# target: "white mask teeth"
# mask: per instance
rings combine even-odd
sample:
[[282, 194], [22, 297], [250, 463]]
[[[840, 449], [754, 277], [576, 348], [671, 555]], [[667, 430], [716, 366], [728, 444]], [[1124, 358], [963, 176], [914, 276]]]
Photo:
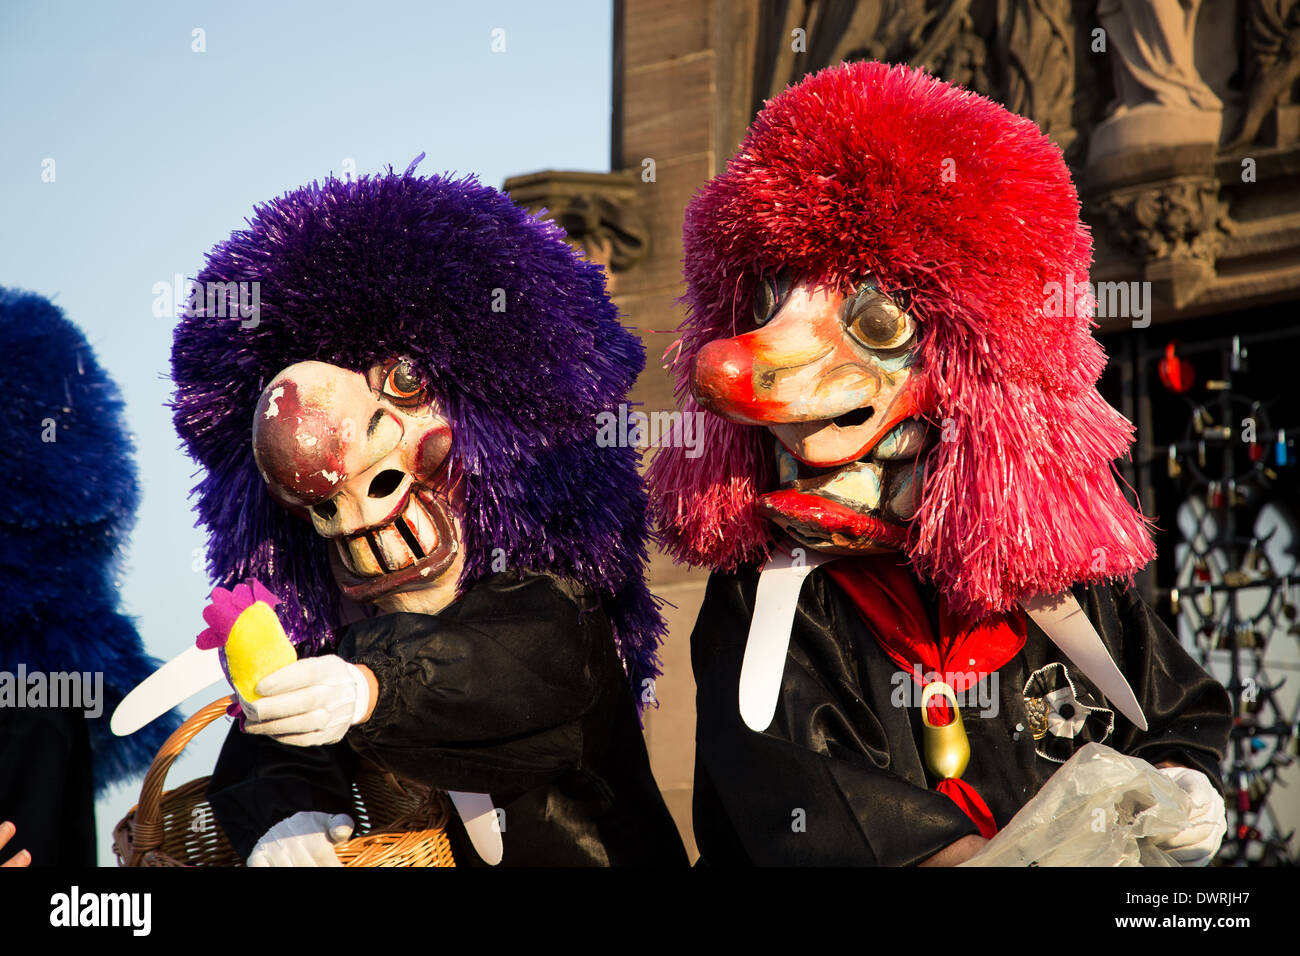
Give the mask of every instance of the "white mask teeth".
[[414, 535], [424, 555], [432, 554], [439, 546], [439, 538], [436, 528], [423, 503], [416, 494], [412, 494], [403, 515], [406, 525]]
[[346, 569], [356, 575], [358, 572], [351, 554], [350, 549], [346, 540], [341, 538], [336, 538], [333, 542], [337, 553], [342, 563]]
[[397, 571], [409, 566], [415, 562], [416, 558], [399, 531], [393, 523], [369, 533], [377, 544], [387, 571]]
[[916, 475], [915, 470], [909, 470], [897, 479], [888, 502], [887, 510], [891, 517], [904, 521], [910, 520], [914, 517], [917, 506], [916, 493]]
[[852, 502], [863, 511], [874, 512], [880, 507], [883, 472], [880, 464], [873, 462], [855, 462], [835, 473], [828, 479], [818, 482], [816, 488], [817, 492], [838, 499]]
[[878, 460], [890, 460], [916, 457], [924, 447], [927, 435], [927, 427], [924, 421], [914, 418], [903, 421], [890, 430], [880, 441], [873, 450], [872, 457]]
[[346, 539], [336, 539], [336, 544], [348, 570], [361, 577], [376, 577], [404, 569], [436, 551], [440, 543], [436, 526], [426, 507], [416, 494], [411, 493], [401, 515], [389, 524]]
[[363, 534], [349, 539], [346, 545], [350, 555], [350, 564], [355, 573], [364, 577], [375, 577], [384, 573], [367, 536]]

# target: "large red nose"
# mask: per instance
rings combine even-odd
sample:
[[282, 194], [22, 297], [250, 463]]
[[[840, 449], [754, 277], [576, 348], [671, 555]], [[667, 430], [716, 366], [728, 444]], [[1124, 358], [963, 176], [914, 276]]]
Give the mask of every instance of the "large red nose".
[[344, 435], [336, 414], [329, 408], [305, 401], [296, 383], [290, 379], [284, 379], [265, 390], [259, 401], [254, 418], [252, 439], [255, 459], [273, 494], [284, 503], [292, 505], [310, 505], [326, 500], [335, 494], [347, 476], [344, 448]]
[[734, 338], [721, 339], [708, 343], [697, 353], [692, 369], [691, 390], [699, 404], [727, 419], [748, 424], [761, 424], [768, 420], [761, 414], [765, 403], [760, 401], [755, 394], [755, 357], [747, 335]]

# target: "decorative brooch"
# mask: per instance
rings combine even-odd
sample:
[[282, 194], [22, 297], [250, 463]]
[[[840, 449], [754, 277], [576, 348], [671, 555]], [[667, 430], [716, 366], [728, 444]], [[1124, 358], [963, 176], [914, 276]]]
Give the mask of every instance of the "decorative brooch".
[[1102, 706], [1092, 692], [1075, 685], [1065, 664], [1054, 661], [1033, 672], [1024, 686], [1022, 693], [1028, 718], [1028, 726], [1034, 737], [1036, 754], [1050, 761], [1062, 764], [1071, 757], [1076, 749], [1090, 742], [1102, 743], [1114, 728], [1114, 712]]

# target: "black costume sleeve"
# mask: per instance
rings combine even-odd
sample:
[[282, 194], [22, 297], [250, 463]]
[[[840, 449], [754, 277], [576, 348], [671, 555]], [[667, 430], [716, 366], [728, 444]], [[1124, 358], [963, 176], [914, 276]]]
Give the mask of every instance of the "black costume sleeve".
[[353, 623], [340, 633], [338, 656], [373, 670], [380, 692], [370, 719], [352, 729], [342, 743], [325, 747], [296, 747], [232, 728], [209, 786], [209, 799], [218, 822], [238, 853], [245, 858], [269, 827], [298, 811], [348, 812], [358, 755], [401, 776], [443, 789], [504, 794], [552, 781], [580, 763], [585, 742], [580, 717], [591, 709], [600, 695], [602, 677], [596, 666], [612, 653], [607, 620], [596, 598], [550, 575], [497, 575], [479, 582], [439, 615], [389, 614]]
[[977, 828], [948, 796], [910, 783], [892, 769], [891, 754], [905, 751], [892, 745], [872, 708], [888, 707], [888, 675], [882, 687], [868, 687], [828, 605], [825, 578], [814, 573], [806, 583], [795, 620], [775, 720], [763, 734], [745, 728], [738, 711], [738, 679], [754, 603], [757, 575], [713, 574], [692, 637], [692, 658], [697, 690], [697, 758], [694, 811], [702, 861], [709, 864], [849, 865], [854, 864], [902, 865], [919, 863]]
[[1224, 687], [1193, 660], [1157, 614], [1131, 589], [1107, 586], [1076, 589], [1076, 595], [1116, 661], [1120, 662], [1148, 721], [1148, 731], [1142, 732], [1117, 711], [1114, 737], [1106, 743], [1119, 751], [1155, 764], [1168, 760], [1203, 772], [1223, 792], [1220, 766], [1231, 730], [1232, 715], [1230, 699]]
[[352, 814], [351, 783], [357, 759], [346, 744], [311, 747], [291, 746], [262, 735], [246, 734], [235, 724], [230, 731], [209, 784], [208, 797], [215, 818], [241, 859], [246, 859], [265, 832], [280, 821], [302, 811], [319, 811]]
[[502, 573], [479, 583], [454, 604], [436, 616], [406, 613], [390, 614], [348, 625], [339, 641], [339, 656], [372, 669], [378, 682], [378, 698], [370, 719], [350, 731], [347, 739], [357, 752], [396, 774], [445, 789], [492, 793], [546, 784], [580, 763], [584, 743], [579, 718], [595, 705], [602, 688], [595, 664], [599, 641], [608, 642], [608, 623], [595, 598], [550, 575], [511, 576]]
[[10, 843], [0, 853], [0, 863], [24, 848], [30, 852], [33, 866], [95, 867], [94, 782], [86, 719], [81, 712], [69, 709], [49, 708], [20, 709], [8, 708], [0, 719], [0, 821], [11, 820], [18, 830]]

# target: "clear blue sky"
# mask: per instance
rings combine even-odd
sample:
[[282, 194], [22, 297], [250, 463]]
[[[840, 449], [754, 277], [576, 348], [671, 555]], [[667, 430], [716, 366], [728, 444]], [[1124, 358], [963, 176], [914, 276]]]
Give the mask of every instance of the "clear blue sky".
[[[360, 174], [405, 165], [425, 151], [421, 172], [473, 172], [496, 187], [509, 175], [547, 169], [608, 170], [612, 9], [609, 0], [567, 0], [563, 2], [251, 2], [5, 3], [0, 9], [0, 284], [50, 296], [81, 327], [125, 396], [144, 493], [122, 585], [123, 608], [137, 619], [147, 650], [164, 660], [182, 651], [202, 628], [200, 613], [210, 585], [193, 555], [202, 543], [187, 502], [194, 467], [181, 452], [166, 409], [172, 319], [153, 316], [154, 284], [197, 273], [205, 251], [242, 224], [254, 204], [353, 163]], [[139, 796], [137, 784], [113, 792], [98, 806], [100, 863], [111, 863], [111, 828]], [[215, 728], [171, 771], [174, 784], [210, 772], [220, 742]], [[504, 30], [505, 52], [493, 52], [493, 30]], [[206, 52], [193, 52], [195, 28], [203, 29]], [[45, 160], [54, 160], [54, 182], [41, 181]], [[188, 701], [186, 714], [217, 694]]]

